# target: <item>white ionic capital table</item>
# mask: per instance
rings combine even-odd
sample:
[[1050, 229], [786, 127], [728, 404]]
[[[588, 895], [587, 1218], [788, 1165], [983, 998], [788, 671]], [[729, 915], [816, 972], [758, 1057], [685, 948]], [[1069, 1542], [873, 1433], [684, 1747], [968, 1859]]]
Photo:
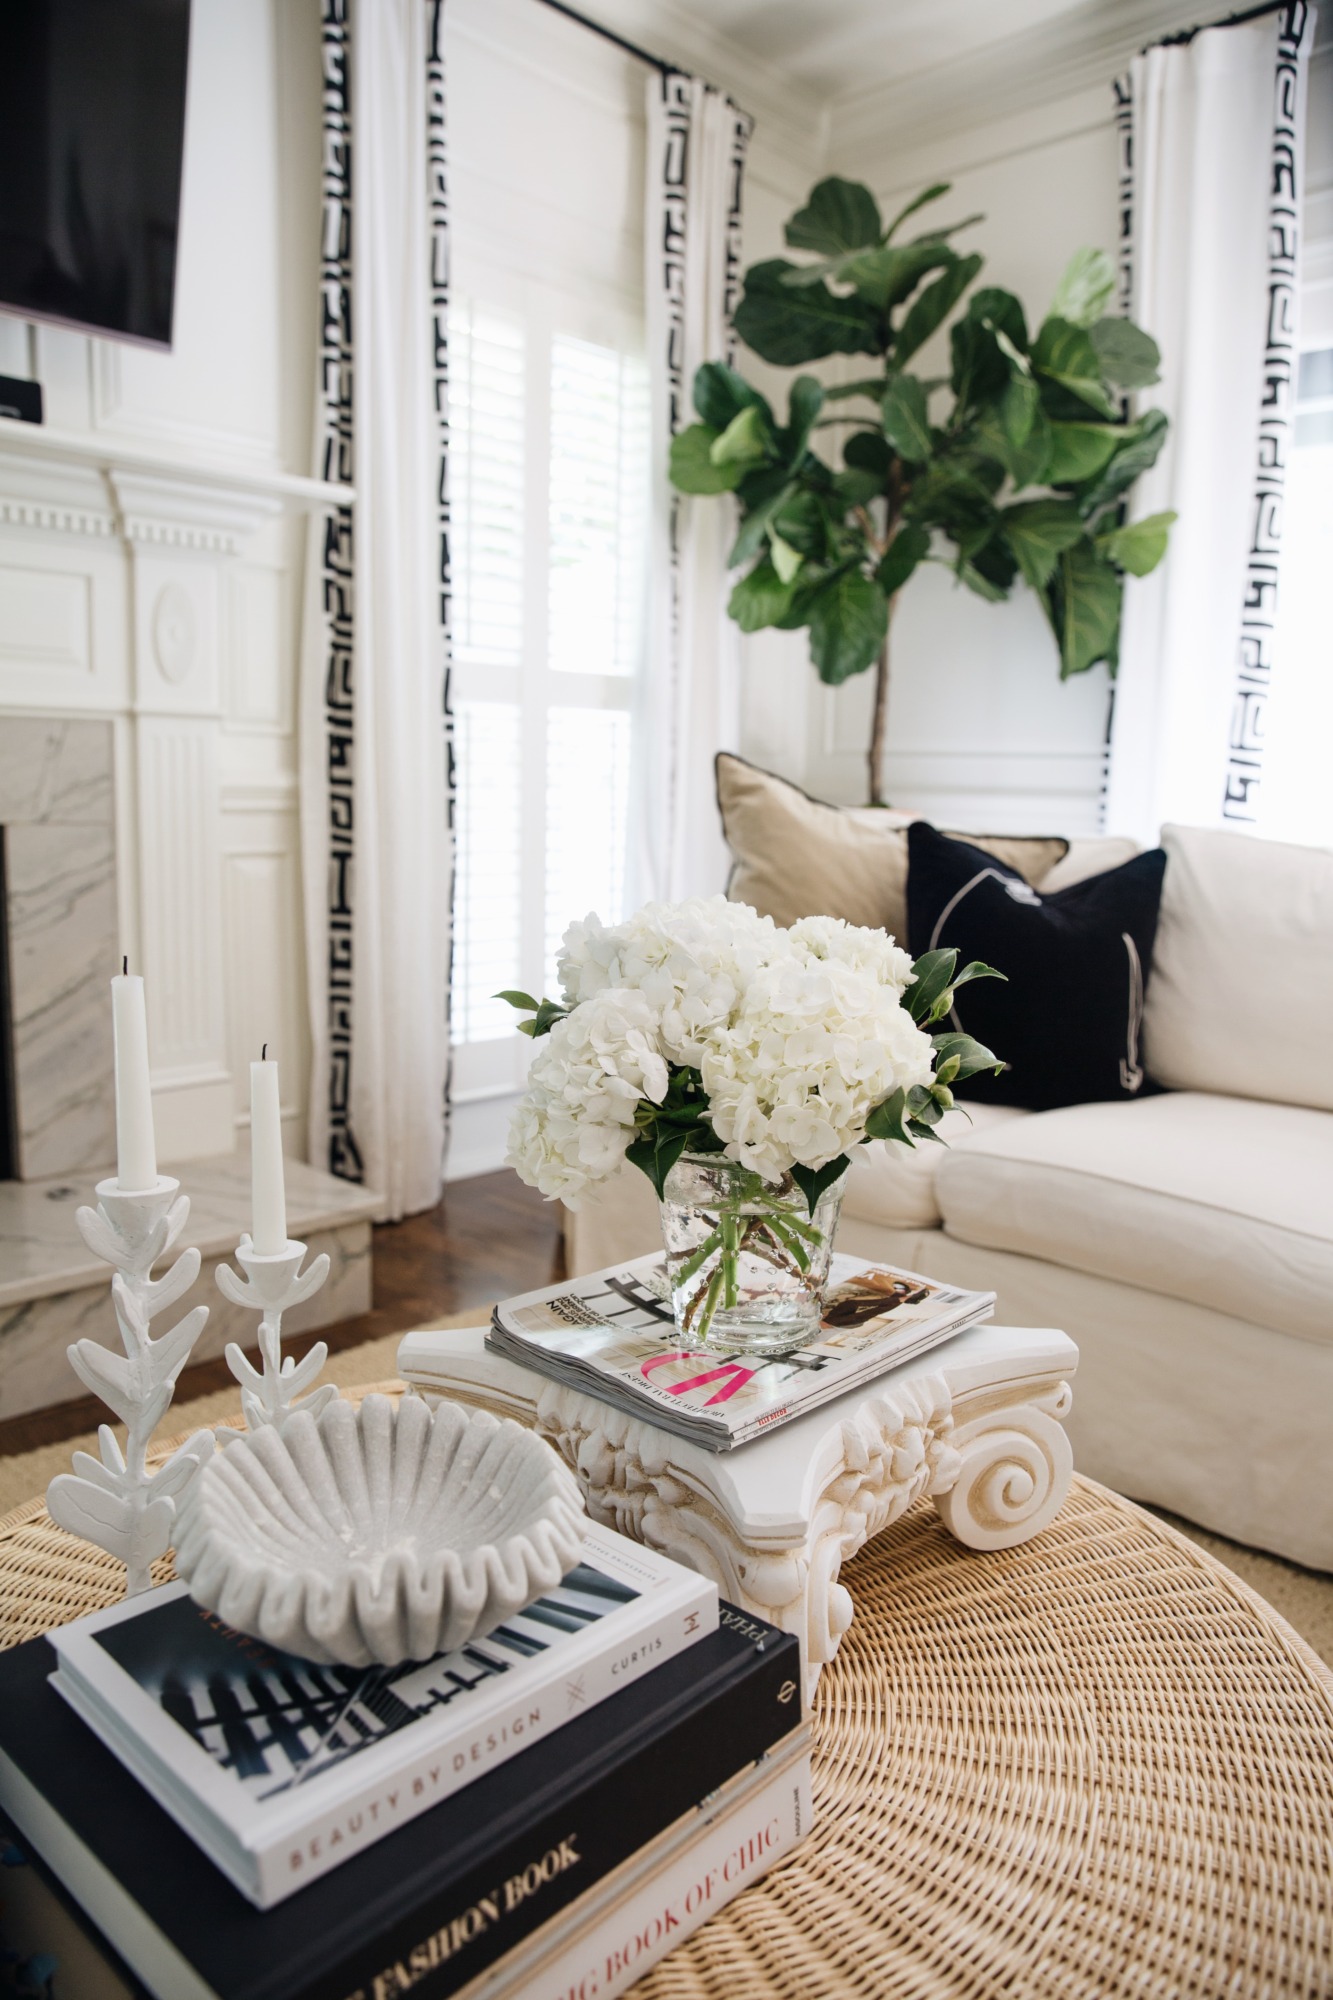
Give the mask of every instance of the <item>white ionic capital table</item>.
[[714, 1453], [485, 1350], [485, 1328], [411, 1331], [398, 1351], [402, 1379], [427, 1398], [441, 1395], [515, 1419], [547, 1438], [576, 1473], [591, 1516], [713, 1578], [726, 1600], [800, 1636], [809, 1697], [853, 1619], [853, 1600], [838, 1580], [842, 1565], [924, 1494], [930, 1496], [952, 1535], [973, 1550], [1007, 1549], [1027, 1541], [1051, 1523], [1068, 1493], [1073, 1463], [1063, 1424], [1079, 1351], [1063, 1332], [983, 1325], [956, 1336], [929, 1354], [730, 1453]]

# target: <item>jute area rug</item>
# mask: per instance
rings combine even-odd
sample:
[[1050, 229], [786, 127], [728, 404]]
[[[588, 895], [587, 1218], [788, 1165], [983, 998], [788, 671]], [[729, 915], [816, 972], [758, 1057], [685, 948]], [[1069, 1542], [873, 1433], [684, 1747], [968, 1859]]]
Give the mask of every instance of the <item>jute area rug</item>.
[[[1227, 1541], [1165, 1512], [1161, 1517], [1234, 1571], [1281, 1614], [1331, 1667], [1333, 1663], [1333, 1576], [1307, 1570], [1268, 1554]], [[75, 1449], [97, 1452], [95, 1434], [91, 1434], [0, 1459], [0, 1517], [44, 1491], [51, 1478], [68, 1468]], [[401, 1331], [331, 1356], [321, 1379], [346, 1387], [393, 1378]], [[233, 1387], [171, 1407], [161, 1435], [175, 1435], [206, 1425], [241, 1420], [239, 1390]], [[489, 1319], [490, 1307], [480, 1307], [428, 1323], [443, 1328], [483, 1324]]]

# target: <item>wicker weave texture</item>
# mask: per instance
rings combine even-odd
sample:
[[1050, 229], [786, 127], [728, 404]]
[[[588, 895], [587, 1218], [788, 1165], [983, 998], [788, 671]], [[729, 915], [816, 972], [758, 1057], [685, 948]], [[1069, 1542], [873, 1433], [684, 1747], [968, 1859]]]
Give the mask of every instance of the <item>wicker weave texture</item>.
[[[1048, 1532], [1014, 1552], [980, 1555], [959, 1548], [924, 1503], [879, 1537], [843, 1573], [857, 1610], [836, 1662], [821, 1678], [816, 1722], [816, 1830], [789, 1861], [713, 1920], [634, 1989], [634, 2000], [1000, 2000], [1277, 2000], [1333, 1995], [1333, 1678], [1295, 1633], [1233, 1575], [1162, 1524], [1092, 1484], [1076, 1480], [1065, 1510]], [[119, 1596], [122, 1572], [107, 1558], [52, 1527], [37, 1501], [0, 1522], [0, 1644], [10, 1644]]]
[[842, 1573], [857, 1609], [834, 1666], [821, 1677], [816, 1725], [816, 1833], [796, 1854], [634, 1987], [634, 2000], [721, 2000], [739, 1995], [879, 2000], [1209, 2000], [1333, 1994], [1333, 1678], [1299, 1637], [1228, 1571], [1140, 1510], [1077, 1478], [1063, 1514], [1043, 1536], [1011, 1553], [975, 1555], [958, 1548], [924, 1505], [879, 1537]]

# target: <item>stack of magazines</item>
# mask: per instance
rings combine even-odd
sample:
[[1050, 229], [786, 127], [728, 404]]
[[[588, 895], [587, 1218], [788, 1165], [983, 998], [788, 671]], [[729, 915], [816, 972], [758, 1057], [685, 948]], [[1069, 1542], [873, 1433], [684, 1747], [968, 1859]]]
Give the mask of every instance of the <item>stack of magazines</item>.
[[59, 1995], [153, 1994], [163, 2000], [355, 2000], [399, 1994], [559, 2000], [573, 1991], [615, 1996], [792, 1848], [811, 1826], [809, 1758], [796, 1639], [720, 1602], [714, 1585], [657, 1553], [590, 1524], [579, 1564], [523, 1612], [456, 1652], [385, 1669], [314, 1665], [234, 1631], [170, 1583], [0, 1654], [0, 1807], [23, 1866], [0, 1877], [0, 1928], [9, 1954], [57, 1964]]
[[779, 1359], [739, 1353], [723, 1358], [680, 1343], [669, 1298], [664, 1257], [658, 1253], [497, 1305], [486, 1344], [493, 1351], [714, 1451], [740, 1446], [908, 1362], [993, 1313], [996, 1294], [963, 1290], [911, 1272], [836, 1254], [817, 1336], [804, 1347]]

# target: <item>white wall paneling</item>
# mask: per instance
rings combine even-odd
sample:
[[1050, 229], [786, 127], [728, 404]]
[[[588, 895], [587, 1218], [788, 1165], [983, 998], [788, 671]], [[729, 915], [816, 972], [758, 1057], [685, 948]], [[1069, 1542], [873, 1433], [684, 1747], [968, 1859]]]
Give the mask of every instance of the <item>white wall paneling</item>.
[[[223, 969], [229, 1066], [234, 1077], [248, 1077], [248, 1064], [258, 1056], [265, 1042], [280, 1064], [284, 1134], [289, 1151], [303, 1150], [308, 1063], [308, 1030], [302, 990], [302, 930], [298, 834], [294, 790], [281, 787], [237, 793], [224, 786], [222, 824]], [[248, 1128], [248, 1104], [234, 1113], [234, 1125]]]

